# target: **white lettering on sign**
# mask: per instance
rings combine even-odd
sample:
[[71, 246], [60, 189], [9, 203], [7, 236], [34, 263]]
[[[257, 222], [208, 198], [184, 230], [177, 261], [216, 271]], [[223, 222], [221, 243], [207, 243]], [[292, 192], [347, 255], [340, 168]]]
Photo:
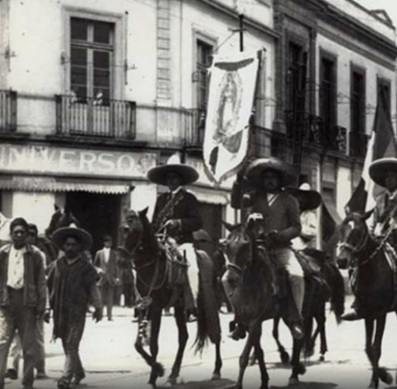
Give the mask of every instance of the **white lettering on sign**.
[[24, 146], [20, 145], [0, 144], [0, 172], [19, 172], [64, 174], [85, 175], [88, 173], [92, 175], [111, 175], [115, 177], [134, 177], [138, 176], [143, 177], [148, 169], [154, 166], [156, 159], [154, 154], [144, 153], [132, 153], [115, 151], [85, 150], [43, 146]]

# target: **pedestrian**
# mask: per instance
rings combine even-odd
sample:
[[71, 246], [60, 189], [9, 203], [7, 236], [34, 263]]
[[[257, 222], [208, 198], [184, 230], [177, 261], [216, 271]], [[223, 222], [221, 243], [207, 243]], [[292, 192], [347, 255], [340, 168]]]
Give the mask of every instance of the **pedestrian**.
[[120, 280], [116, 261], [116, 252], [112, 249], [113, 241], [111, 235], [105, 235], [103, 238], [104, 247], [95, 254], [94, 265], [99, 271], [100, 277], [98, 283], [100, 293], [103, 306], [106, 306], [108, 322], [113, 320], [112, 311], [114, 300], [114, 295], [115, 287], [120, 284]]
[[[37, 371], [35, 379], [43, 379], [48, 378], [45, 369], [45, 352], [44, 329], [44, 317], [36, 320], [35, 327], [37, 344], [36, 355], [36, 360], [35, 367]], [[6, 373], [6, 377], [13, 379], [18, 378], [19, 364], [22, 352], [22, 347], [18, 330], [15, 334], [9, 353], [9, 364]], [[38, 242], [38, 229], [36, 225], [28, 222], [28, 228], [27, 243], [38, 249], [42, 258], [45, 271], [46, 271], [47, 261], [46, 255], [44, 253], [39, 247]]]
[[15, 218], [10, 224], [10, 233], [12, 243], [4, 246], [0, 249], [0, 293], [0, 389], [4, 389], [4, 380], [8, 353], [12, 341], [17, 330], [21, 339], [24, 360], [22, 384], [25, 389], [33, 388], [37, 341], [36, 336], [36, 321], [42, 319], [46, 313], [47, 294], [43, 259], [38, 249], [27, 243], [28, 224], [24, 218]]
[[[396, 269], [397, 263], [396, 253], [397, 245], [396, 227], [397, 207], [397, 158], [384, 158], [374, 161], [369, 168], [369, 173], [370, 177], [376, 184], [385, 189], [376, 199], [376, 204], [372, 216], [368, 221], [370, 233], [374, 238], [380, 242], [379, 246], [393, 265], [391, 267], [393, 271], [395, 288], [397, 283]], [[350, 311], [341, 316], [342, 320], [351, 321], [358, 320], [364, 318], [368, 312], [366, 301], [364, 294], [359, 287], [361, 283], [357, 283], [358, 287], [356, 295]], [[397, 300], [392, 303], [396, 306]], [[385, 243], [380, 243], [385, 239]]]
[[[283, 312], [283, 316], [288, 315], [288, 323], [292, 336], [297, 339], [301, 339], [304, 335], [303, 328], [302, 310], [304, 295], [304, 274], [301, 266], [291, 246], [291, 241], [301, 234], [301, 226], [298, 201], [283, 189], [294, 183], [295, 177], [290, 166], [278, 159], [273, 157], [254, 160], [246, 169], [246, 179], [253, 190], [244, 197], [244, 205], [247, 209], [248, 215], [248, 220], [259, 221], [260, 229], [260, 237], [265, 242], [265, 246], [273, 264], [278, 268], [283, 268], [287, 272], [293, 299]], [[238, 324], [231, 335], [233, 339], [243, 338], [245, 330]]]
[[197, 259], [193, 246], [193, 232], [199, 230], [202, 226], [202, 222], [199, 211], [199, 205], [196, 197], [185, 189], [184, 186], [194, 183], [199, 177], [197, 171], [192, 167], [181, 163], [179, 155], [173, 155], [165, 165], [157, 166], [149, 170], [147, 177], [151, 182], [168, 187], [168, 191], [160, 195], [157, 199], [155, 206], [152, 223], [156, 232], [166, 232], [169, 239], [165, 242], [170, 248], [174, 247], [182, 259], [187, 261], [188, 265], [186, 282], [184, 284], [184, 297], [187, 316], [191, 314], [196, 315], [197, 311], [197, 300], [199, 280]]
[[69, 389], [71, 384], [78, 385], [85, 376], [85, 372], [79, 354], [79, 346], [82, 339], [89, 302], [94, 306], [95, 310], [92, 318], [97, 322], [102, 319], [102, 305], [97, 284], [97, 272], [91, 262], [86, 260], [83, 253], [89, 250], [92, 244], [92, 237], [87, 231], [74, 227], [64, 227], [58, 229], [53, 233], [52, 240], [63, 252], [50, 269], [48, 281], [50, 296], [50, 305], [53, 312], [53, 338], [61, 338], [65, 356], [65, 362], [62, 376], [58, 381], [58, 389]]

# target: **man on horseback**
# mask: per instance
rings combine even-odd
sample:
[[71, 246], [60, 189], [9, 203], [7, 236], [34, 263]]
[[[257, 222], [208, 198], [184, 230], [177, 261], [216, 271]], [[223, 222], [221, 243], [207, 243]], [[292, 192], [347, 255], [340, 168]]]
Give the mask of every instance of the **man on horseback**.
[[[397, 158], [383, 158], [372, 163], [369, 168], [369, 175], [374, 182], [386, 190], [376, 198], [376, 205], [371, 219], [368, 220], [370, 234], [378, 241], [379, 246], [384, 252], [391, 268], [394, 274], [394, 287], [396, 295], [393, 305], [396, 305], [397, 289], [397, 244], [396, 225], [395, 221], [397, 208]], [[341, 316], [343, 320], [351, 321], [361, 319], [366, 315], [365, 304], [361, 301], [360, 296], [356, 296], [356, 298], [352, 305], [352, 310]]]
[[295, 178], [289, 166], [277, 158], [262, 158], [254, 161], [247, 167], [246, 178], [248, 182], [254, 189], [250, 194], [244, 196], [244, 206], [248, 207], [248, 220], [259, 220], [261, 227], [260, 235], [271, 258], [277, 268], [284, 268], [287, 272], [293, 298], [292, 306], [288, 310], [289, 315], [288, 322], [293, 337], [300, 340], [303, 336], [302, 321], [302, 310], [304, 294], [304, 274], [294, 252], [291, 248], [291, 240], [299, 236], [301, 232], [301, 226], [298, 203], [295, 198], [282, 189], [294, 182]]
[[168, 191], [158, 196], [156, 203], [152, 220], [153, 227], [157, 233], [165, 231], [168, 237], [167, 244], [174, 246], [182, 259], [187, 262], [187, 279], [184, 285], [184, 295], [187, 314], [196, 314], [196, 304], [199, 286], [197, 257], [193, 245], [193, 233], [202, 227], [202, 221], [200, 216], [197, 198], [191, 193], [186, 191], [184, 186], [191, 184], [197, 180], [199, 176], [197, 172], [193, 167], [183, 164], [173, 156], [169, 160], [167, 164], [155, 167], [149, 170], [147, 176], [151, 182], [168, 187]]

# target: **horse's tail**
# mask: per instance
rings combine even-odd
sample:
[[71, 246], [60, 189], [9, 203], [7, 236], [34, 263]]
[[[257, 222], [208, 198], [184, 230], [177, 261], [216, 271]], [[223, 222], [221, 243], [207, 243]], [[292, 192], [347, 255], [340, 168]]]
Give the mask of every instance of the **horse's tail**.
[[218, 306], [215, 294], [215, 277], [213, 271], [213, 264], [207, 253], [200, 251], [196, 251], [200, 275], [200, 285], [197, 306], [197, 332], [194, 344], [196, 353], [201, 353], [207, 345], [209, 340], [213, 343], [220, 343], [220, 323], [218, 310]]
[[342, 275], [336, 265], [332, 264], [329, 264], [330, 276], [331, 298], [330, 297], [331, 309], [335, 315], [337, 321], [339, 324], [341, 320], [340, 318], [344, 312], [345, 296], [344, 284], [344, 280]]

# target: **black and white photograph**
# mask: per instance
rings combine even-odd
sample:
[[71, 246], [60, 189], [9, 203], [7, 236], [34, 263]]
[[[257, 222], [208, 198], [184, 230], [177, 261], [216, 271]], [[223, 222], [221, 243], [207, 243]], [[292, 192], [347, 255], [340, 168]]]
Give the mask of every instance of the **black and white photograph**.
[[397, 389], [397, 0], [0, 0], [0, 389]]

